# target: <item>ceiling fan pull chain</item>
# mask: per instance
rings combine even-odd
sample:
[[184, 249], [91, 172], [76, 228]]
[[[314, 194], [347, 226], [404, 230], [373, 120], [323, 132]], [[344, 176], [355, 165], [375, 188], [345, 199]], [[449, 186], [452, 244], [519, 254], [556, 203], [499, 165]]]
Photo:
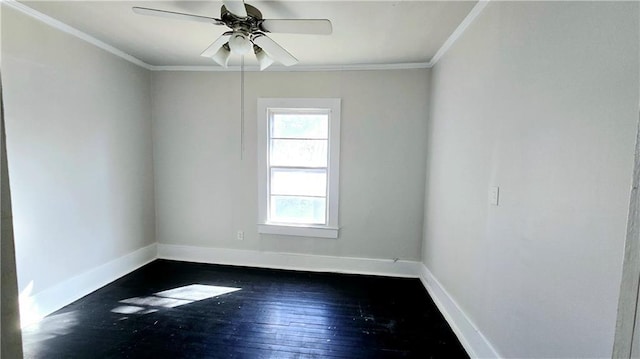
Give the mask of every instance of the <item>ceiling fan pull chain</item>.
[[244, 88], [244, 81], [245, 83], [244, 74], [244, 55], [241, 55], [241, 80], [240, 89], [241, 93], [240, 100], [240, 139], [240, 159], [243, 160], [244, 158], [244, 100], [245, 93]]

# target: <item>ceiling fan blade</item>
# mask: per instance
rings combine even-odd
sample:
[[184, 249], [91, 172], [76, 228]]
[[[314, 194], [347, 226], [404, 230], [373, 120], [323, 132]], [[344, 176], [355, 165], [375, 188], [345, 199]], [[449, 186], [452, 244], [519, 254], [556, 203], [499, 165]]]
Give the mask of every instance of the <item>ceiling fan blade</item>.
[[221, 20], [209, 17], [181, 13], [169, 11], [148, 8], [138, 7], [133, 7], [132, 10], [136, 13], [141, 15], [145, 15], [163, 17], [173, 19], [181, 20], [194, 21], [208, 23], [212, 23], [218, 25], [222, 25], [224, 24]]
[[283, 48], [270, 38], [265, 35], [258, 35], [253, 38], [253, 43], [261, 48], [273, 59], [281, 63], [286, 66], [294, 65], [298, 63], [298, 60]]
[[210, 46], [201, 53], [201, 56], [206, 57], [211, 57], [215, 55], [225, 43], [229, 41], [230, 38], [232, 33], [230, 32], [226, 32], [215, 40]]
[[246, 10], [245, 5], [243, 0], [223, 0], [223, 3], [227, 10], [237, 17], [245, 18], [248, 15]]
[[266, 19], [261, 21], [259, 26], [262, 31], [274, 33], [306, 34], [328, 35], [332, 33], [332, 25], [330, 20], [324, 19]]

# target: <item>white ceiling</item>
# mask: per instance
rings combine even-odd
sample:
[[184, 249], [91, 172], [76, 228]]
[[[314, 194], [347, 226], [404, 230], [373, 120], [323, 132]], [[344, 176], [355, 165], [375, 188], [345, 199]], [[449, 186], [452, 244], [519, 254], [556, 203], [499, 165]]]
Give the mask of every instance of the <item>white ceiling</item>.
[[[424, 63], [428, 62], [475, 5], [476, 1], [280, 1], [246, 0], [261, 11], [264, 18], [325, 18], [331, 20], [333, 25], [333, 35], [308, 35], [268, 34], [277, 42], [300, 60], [300, 66], [328, 66]], [[212, 60], [198, 56], [205, 48], [227, 29], [223, 26], [139, 15], [132, 12], [132, 5], [219, 18], [222, 1], [20, 1], [25, 5], [94, 37], [153, 66], [215, 66]], [[239, 65], [239, 57], [233, 56], [230, 65]], [[253, 65], [256, 61], [249, 55], [246, 64]]]

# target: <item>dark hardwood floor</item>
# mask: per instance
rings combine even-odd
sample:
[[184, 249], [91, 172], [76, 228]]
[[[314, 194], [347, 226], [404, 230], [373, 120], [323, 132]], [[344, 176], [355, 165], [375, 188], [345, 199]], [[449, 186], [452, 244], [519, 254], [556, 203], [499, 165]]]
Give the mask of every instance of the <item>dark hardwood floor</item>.
[[156, 260], [52, 314], [39, 323], [23, 330], [25, 358], [469, 358], [419, 280], [368, 276], [286, 271]]

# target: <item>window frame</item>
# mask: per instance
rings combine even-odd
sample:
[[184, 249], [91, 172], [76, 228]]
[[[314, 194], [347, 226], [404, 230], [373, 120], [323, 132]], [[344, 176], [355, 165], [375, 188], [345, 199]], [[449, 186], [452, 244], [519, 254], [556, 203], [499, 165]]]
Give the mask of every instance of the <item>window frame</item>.
[[[269, 234], [327, 238], [337, 238], [339, 232], [338, 215], [339, 205], [339, 172], [341, 99], [337, 98], [259, 98], [257, 106], [257, 129], [258, 139], [257, 143], [258, 183], [258, 233]], [[271, 122], [270, 110], [279, 110], [288, 111], [309, 111], [328, 110], [328, 145], [326, 207], [326, 224], [311, 224], [279, 223], [269, 222], [270, 173], [271, 167], [269, 163], [270, 147], [270, 126]]]

